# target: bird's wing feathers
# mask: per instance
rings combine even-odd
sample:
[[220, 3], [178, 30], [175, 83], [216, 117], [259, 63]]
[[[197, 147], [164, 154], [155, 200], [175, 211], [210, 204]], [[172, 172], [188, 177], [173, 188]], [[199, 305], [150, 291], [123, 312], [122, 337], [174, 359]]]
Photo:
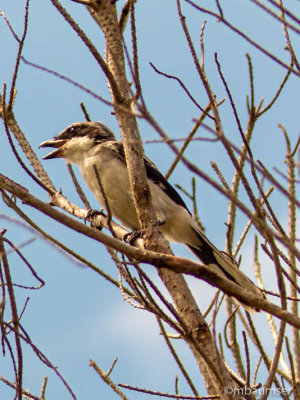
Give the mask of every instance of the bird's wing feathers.
[[[153, 183], [157, 184], [166, 195], [177, 204], [181, 206], [186, 209], [189, 214], [190, 213], [181, 197], [171, 184], [167, 181], [152, 161], [144, 155], [144, 163], [146, 171], [147, 178], [151, 180]], [[126, 163], [124, 148], [121, 142], [116, 141], [108, 143], [113, 143], [113, 145], [117, 151], [119, 159]]]
[[158, 185], [175, 203], [181, 206], [187, 210], [189, 214], [191, 214], [190, 213], [181, 197], [171, 184], [167, 181], [155, 165], [154, 163], [145, 156], [144, 157], [144, 161], [147, 177], [153, 182]]
[[199, 241], [199, 246], [187, 244], [191, 251], [207, 265], [215, 268], [217, 266], [222, 274], [223, 274], [229, 279], [236, 283], [242, 287], [246, 288], [255, 293], [259, 296], [263, 298], [265, 297], [258, 287], [240, 270], [236, 266], [234, 261], [230, 257], [223, 253], [214, 246], [207, 238], [202, 232], [195, 229], [195, 232], [198, 237]]
[[[219, 267], [222, 272], [228, 279], [233, 280], [237, 283], [235, 279], [233, 278], [231, 273], [228, 271], [227, 262], [225, 267], [221, 264], [224, 264], [220, 259], [219, 251], [216, 249], [214, 247], [209, 241], [204, 234], [194, 229], [196, 235], [198, 239], [198, 245], [188, 244], [188, 246], [193, 253], [199, 258], [200, 258], [205, 265], [215, 265], [219, 266]], [[223, 256], [222, 259], [223, 262]]]

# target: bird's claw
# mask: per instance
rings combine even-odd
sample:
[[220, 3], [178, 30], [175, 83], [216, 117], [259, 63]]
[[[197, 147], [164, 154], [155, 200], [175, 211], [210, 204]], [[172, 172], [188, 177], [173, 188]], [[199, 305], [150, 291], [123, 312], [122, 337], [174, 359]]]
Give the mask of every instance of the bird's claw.
[[123, 238], [124, 242], [125, 242], [131, 245], [134, 245], [135, 240], [142, 237], [142, 231], [132, 231], [134, 232], [129, 232], [124, 235]]
[[98, 210], [93, 209], [89, 209], [88, 211], [87, 209], [87, 213], [84, 219], [84, 223], [86, 223], [88, 219], [92, 219], [94, 216], [98, 215], [105, 216], [105, 215], [102, 210], [102, 209], [98, 211]]

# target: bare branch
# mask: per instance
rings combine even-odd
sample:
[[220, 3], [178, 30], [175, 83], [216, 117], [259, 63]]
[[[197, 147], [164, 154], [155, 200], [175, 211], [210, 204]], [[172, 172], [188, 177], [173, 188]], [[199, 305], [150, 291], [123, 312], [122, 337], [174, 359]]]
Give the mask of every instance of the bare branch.
[[107, 78], [113, 91], [115, 99], [119, 103], [123, 103], [123, 98], [120, 93], [119, 88], [113, 75], [109, 67], [104, 60], [96, 48], [91, 41], [84, 32], [70, 15], [63, 7], [58, 0], [51, 0], [52, 3], [57, 9], [77, 34], [90, 51], [90, 52], [94, 57], [103, 71]]
[[191, 396], [179, 394], [172, 394], [146, 389], [136, 387], [125, 384], [119, 384], [118, 386], [131, 390], [136, 391], [142, 393], [153, 395], [157, 396], [170, 398], [174, 399], [191, 400], [203, 400], [216, 399], [221, 397], [216, 395], [206, 396]]
[[[264, 4], [258, 0], [249, 0], [251, 1], [261, 8], [277, 20], [282, 23], [283, 21], [283, 16], [277, 15], [272, 9], [268, 7]], [[300, 29], [298, 29], [298, 28], [287, 21], [286, 20], [286, 25], [295, 32], [298, 33], [300, 33]], [[280, 5], [277, 4], [273, 2], [273, 4], [280, 8]], [[288, 11], [286, 8], [284, 12]], [[298, 18], [298, 23], [300, 22]], [[281, 5], [282, 7], [282, 4]]]
[[176, 167], [180, 160], [184, 152], [191, 141], [207, 115], [211, 108], [211, 104], [208, 104], [204, 110], [204, 111], [197, 121], [195, 122], [194, 126], [189, 134], [186, 139], [185, 142], [182, 147], [179, 151], [175, 159], [167, 172], [165, 176], [166, 179], [169, 179], [170, 176]]
[[285, 17], [285, 13], [283, 8], [283, 4], [282, 0], [279, 0], [279, 2], [281, 9], [281, 15], [283, 26], [285, 38], [286, 38], [287, 46], [292, 58], [292, 62], [294, 63], [297, 68], [299, 73], [300, 73], [300, 66], [299, 62], [297, 58], [291, 42], [289, 33], [288, 32], [287, 25]]
[[1, 10], [0, 9], [0, 14], [4, 19], [9, 29], [17, 42], [20, 42], [20, 38], [18, 36], [15, 32], [8, 18], [5, 13]]
[[128, 400], [128, 399], [124, 394], [118, 387], [111, 379], [109, 376], [110, 373], [115, 363], [115, 360], [114, 362], [108, 373], [106, 373], [101, 369], [98, 366], [91, 358], [90, 363], [90, 367], [91, 365], [94, 369], [103, 380], [106, 383], [111, 387], [113, 391], [119, 395], [123, 400]]
[[151, 67], [159, 74], [167, 78], [172, 79], [177, 81], [183, 89], [187, 95], [198, 109], [199, 109], [207, 116], [212, 119], [214, 118], [208, 114], [210, 107], [208, 111], [207, 112], [207, 107], [204, 109], [201, 107], [195, 99], [182, 81], [182, 80], [177, 77], [173, 75], [168, 74], [159, 70], [151, 61], [150, 63]]
[[166, 332], [163, 324], [159, 318], [157, 318], [158, 323], [160, 327], [162, 334], [163, 335], [169, 349], [175, 360], [183, 375], [191, 389], [197, 399], [199, 396], [198, 391], [197, 391], [195, 386], [185, 368], [175, 350]]
[[9, 298], [12, 316], [12, 322], [14, 327], [16, 348], [18, 364], [17, 366], [16, 387], [16, 396], [18, 400], [22, 400], [22, 390], [23, 368], [23, 356], [21, 342], [19, 332], [19, 319], [16, 300], [14, 292], [10, 269], [4, 245], [3, 235], [5, 231], [0, 232], [0, 252], [1, 262], [3, 266], [4, 272]]
[[[38, 396], [36, 396], [31, 393], [30, 393], [28, 389], [26, 390], [22, 388], [22, 394], [27, 396], [29, 398], [35, 400], [40, 400], [42, 399]], [[17, 389], [17, 384], [15, 382], [11, 382], [4, 377], [2, 376], [0, 376], [0, 380], [6, 384], [8, 386], [12, 388]]]
[[68, 77], [48, 68], [29, 61], [22, 56], [21, 59], [25, 64], [50, 74], [69, 83], [83, 91], [87, 93], [96, 99], [102, 102], [107, 105], [112, 106], [112, 102], [111, 102], [100, 96], [96, 94], [96, 93], [75, 81]]
[[25, 10], [24, 23], [24, 29], [23, 34], [19, 42], [18, 52], [15, 65], [15, 69], [13, 75], [10, 93], [8, 107], [8, 111], [11, 111], [13, 107], [14, 100], [15, 94], [15, 87], [19, 68], [21, 57], [22, 52], [28, 28], [28, 21], [29, 1], [31, 0], [26, 0]]
[[[209, 10], [199, 6], [196, 4], [191, 0], [185, 0], [185, 1], [198, 10], [202, 12], [210, 15], [214, 17], [225, 25], [231, 30], [236, 33], [243, 38], [249, 43], [268, 57], [272, 60], [280, 65], [286, 69], [289, 70], [289, 66], [273, 54], [267, 50], [244, 33], [244, 32], [237, 28], [222, 16]], [[299, 76], [300, 74], [297, 70], [293, 69], [292, 73]]]

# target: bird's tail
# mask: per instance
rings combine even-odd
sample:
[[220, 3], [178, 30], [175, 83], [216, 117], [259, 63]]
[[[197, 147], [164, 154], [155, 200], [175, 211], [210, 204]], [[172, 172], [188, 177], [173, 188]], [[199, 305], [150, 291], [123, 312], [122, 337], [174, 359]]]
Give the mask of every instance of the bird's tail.
[[[197, 230], [194, 230], [198, 238], [199, 244], [187, 244], [190, 250], [206, 265], [211, 267], [216, 270], [220, 273], [227, 278], [231, 280], [240, 286], [247, 289], [251, 291], [260, 297], [265, 298], [264, 294], [261, 291], [244, 273], [238, 269], [234, 262], [231, 258], [220, 251], [209, 241], [203, 233]], [[242, 304], [247, 310], [252, 311], [260, 311], [245, 304]]]

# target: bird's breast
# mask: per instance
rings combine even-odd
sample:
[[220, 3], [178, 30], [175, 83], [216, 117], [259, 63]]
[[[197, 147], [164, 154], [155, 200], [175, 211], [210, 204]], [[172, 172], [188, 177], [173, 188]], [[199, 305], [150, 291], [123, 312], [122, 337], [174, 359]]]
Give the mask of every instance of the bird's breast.
[[[139, 230], [139, 225], [138, 218], [135, 209], [130, 189], [129, 179], [126, 166], [122, 161], [117, 158], [107, 157], [100, 159], [99, 156], [94, 156], [86, 159], [82, 165], [79, 165], [83, 178], [98, 201], [103, 208], [107, 208], [105, 198], [107, 201], [110, 209], [113, 216], [119, 220], [124, 225], [133, 230]], [[95, 170], [95, 166], [98, 172], [100, 182], [99, 183]]]

